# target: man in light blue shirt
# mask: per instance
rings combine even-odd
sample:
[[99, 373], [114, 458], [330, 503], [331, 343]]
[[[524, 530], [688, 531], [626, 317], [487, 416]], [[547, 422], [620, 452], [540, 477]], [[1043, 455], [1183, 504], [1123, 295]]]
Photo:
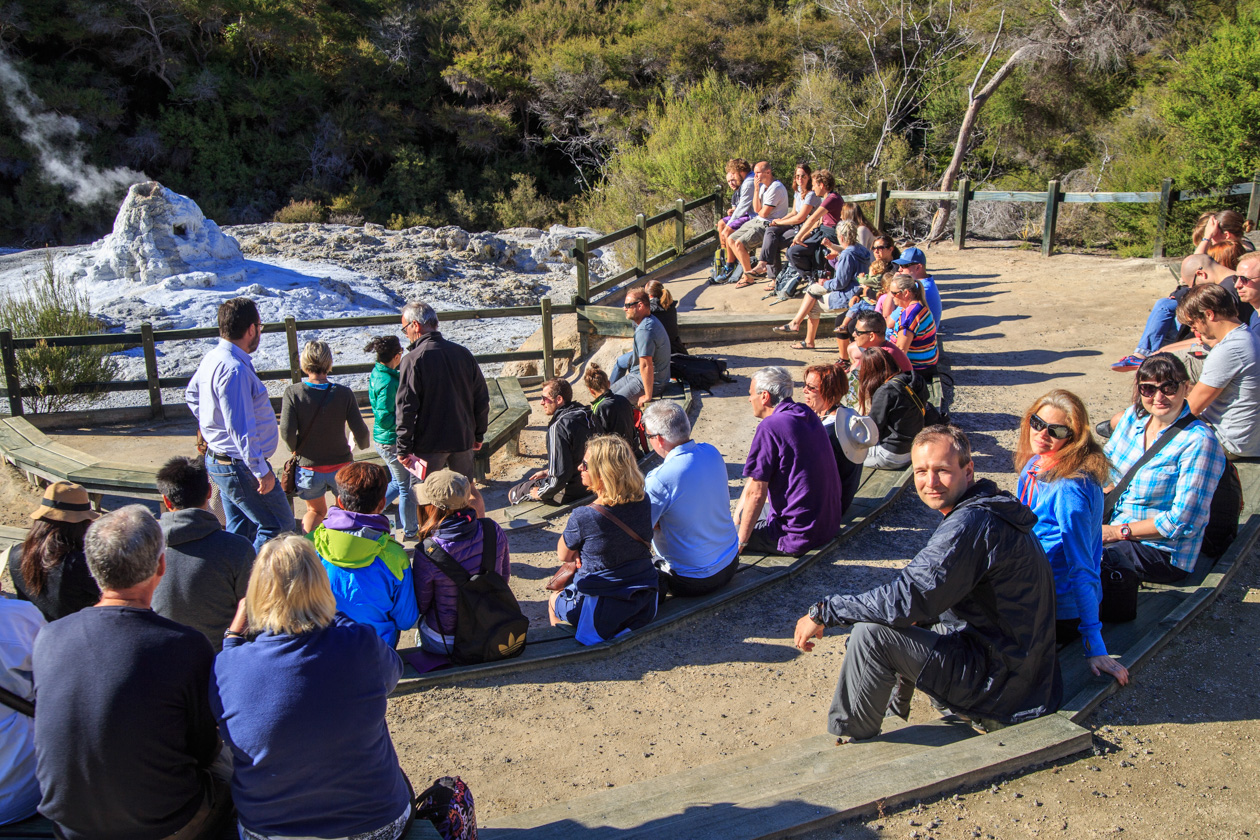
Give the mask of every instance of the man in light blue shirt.
[[292, 508], [267, 460], [276, 450], [279, 438], [277, 419], [266, 388], [254, 370], [250, 356], [260, 346], [261, 320], [255, 304], [249, 298], [236, 298], [223, 303], [218, 310], [220, 341], [202, 360], [186, 391], [187, 403], [197, 421], [207, 448], [205, 457], [208, 473], [219, 489], [229, 531], [252, 540], [256, 551], [268, 539], [295, 528]]
[[738, 568], [738, 536], [730, 513], [727, 468], [721, 455], [713, 445], [691, 441], [691, 427], [684, 408], [672, 400], [652, 403], [644, 412], [643, 418], [649, 445], [665, 460], [646, 476], [645, 488], [652, 507], [653, 546], [661, 582], [661, 591], [678, 596], [697, 596], [713, 592], [730, 582]]

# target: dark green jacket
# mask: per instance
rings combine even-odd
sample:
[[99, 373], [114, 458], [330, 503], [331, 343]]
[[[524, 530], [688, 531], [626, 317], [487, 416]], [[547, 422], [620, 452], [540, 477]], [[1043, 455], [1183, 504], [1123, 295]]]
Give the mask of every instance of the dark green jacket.
[[369, 377], [369, 397], [374, 416], [373, 440], [385, 446], [393, 446], [396, 442], [395, 400], [400, 376], [399, 371], [377, 361]]

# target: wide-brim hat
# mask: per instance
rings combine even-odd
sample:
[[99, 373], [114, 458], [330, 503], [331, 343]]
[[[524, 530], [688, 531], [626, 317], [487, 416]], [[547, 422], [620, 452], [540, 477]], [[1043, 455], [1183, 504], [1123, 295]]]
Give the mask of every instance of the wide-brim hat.
[[88, 492], [78, 484], [62, 481], [58, 481], [49, 485], [45, 490], [40, 507], [31, 514], [31, 520], [47, 519], [60, 522], [73, 523], [95, 520], [100, 514], [92, 509]]
[[427, 504], [446, 510], [458, 510], [468, 506], [472, 490], [470, 480], [462, 474], [449, 469], [443, 469], [428, 475], [424, 481], [417, 487], [417, 499], [419, 504]]

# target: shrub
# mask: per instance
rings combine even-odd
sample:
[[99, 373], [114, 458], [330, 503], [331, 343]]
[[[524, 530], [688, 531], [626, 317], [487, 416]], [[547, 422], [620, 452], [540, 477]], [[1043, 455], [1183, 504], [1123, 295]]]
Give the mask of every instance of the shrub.
[[494, 214], [500, 229], [525, 227], [530, 228], [545, 228], [559, 217], [557, 202], [539, 194], [535, 179], [528, 174], [518, 173], [512, 175], [513, 186], [510, 192], [500, 192], [496, 194], [492, 204]]
[[[38, 389], [38, 395], [24, 398], [25, 409], [37, 413], [67, 410], [85, 398], [92, 402], [99, 400], [106, 384], [119, 374], [119, 365], [113, 354], [123, 349], [115, 344], [78, 347], [51, 347], [42, 341], [36, 347], [17, 351], [16, 358], [20, 385]], [[72, 278], [57, 275], [49, 255], [40, 274], [26, 277], [26, 289], [21, 293], [0, 295], [0, 329], [10, 330], [15, 337], [55, 336], [96, 334], [104, 331], [105, 324], [90, 313], [87, 294], [80, 291]]]
[[292, 200], [289, 204], [279, 210], [274, 214], [273, 221], [277, 223], [321, 223], [324, 219], [324, 207], [312, 200]]

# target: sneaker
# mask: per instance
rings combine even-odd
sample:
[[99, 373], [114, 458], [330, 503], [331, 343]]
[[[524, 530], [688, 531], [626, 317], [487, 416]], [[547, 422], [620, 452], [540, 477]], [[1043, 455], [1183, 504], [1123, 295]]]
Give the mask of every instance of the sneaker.
[[1129, 355], [1116, 362], [1111, 365], [1111, 369], [1116, 372], [1130, 372], [1135, 370], [1145, 361], [1143, 357], [1135, 355]]

